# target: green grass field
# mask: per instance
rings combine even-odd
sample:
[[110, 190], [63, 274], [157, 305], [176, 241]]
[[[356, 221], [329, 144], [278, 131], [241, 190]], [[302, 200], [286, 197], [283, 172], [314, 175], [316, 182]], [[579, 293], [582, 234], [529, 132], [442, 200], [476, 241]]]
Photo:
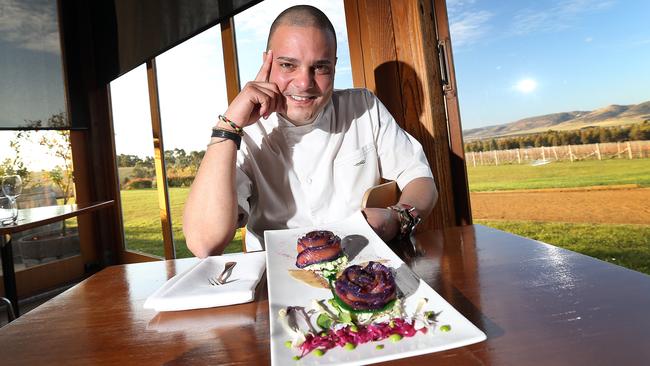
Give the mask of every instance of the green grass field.
[[[556, 163], [535, 167], [524, 165], [509, 165], [468, 168], [471, 191], [526, 189], [631, 184], [650, 186], [650, 160], [643, 160], [617, 160]], [[476, 220], [481, 224], [542, 241], [642, 272], [650, 274], [650, 225], [617, 225], [527, 222]], [[163, 256], [162, 238], [156, 189], [151, 189], [122, 191], [122, 204], [124, 212], [125, 235], [128, 249]], [[182, 233], [182, 210], [189, 188], [170, 188], [170, 200], [174, 238], [178, 258], [192, 256], [185, 244], [185, 239]], [[234, 240], [225, 252], [241, 251], [241, 238], [238, 233]]]
[[[141, 189], [139, 190], [122, 190], [121, 195], [126, 245], [127, 249], [163, 257], [164, 253], [162, 234], [156, 189]], [[190, 188], [169, 188], [172, 222], [172, 228], [177, 258], [192, 257], [185, 243], [185, 238], [182, 232], [182, 210]], [[226, 253], [241, 251], [242, 245], [239, 230], [233, 241], [226, 249]]]
[[521, 165], [481, 166], [474, 167], [468, 166], [468, 173], [470, 191], [485, 191], [554, 188], [581, 187], [632, 184], [637, 184], [641, 186], [650, 186], [650, 159], [626, 160], [612, 159], [600, 161], [555, 162], [541, 166]]
[[[551, 163], [543, 166], [515, 165], [468, 167], [468, 175], [470, 191], [524, 190], [529, 189], [582, 187], [631, 184], [636, 184], [643, 187], [650, 186], [650, 159], [626, 160], [613, 159], [602, 161], [587, 161]], [[476, 220], [474, 222], [548, 243], [642, 272], [650, 274], [650, 225], [579, 224], [571, 223], [516, 221]]]

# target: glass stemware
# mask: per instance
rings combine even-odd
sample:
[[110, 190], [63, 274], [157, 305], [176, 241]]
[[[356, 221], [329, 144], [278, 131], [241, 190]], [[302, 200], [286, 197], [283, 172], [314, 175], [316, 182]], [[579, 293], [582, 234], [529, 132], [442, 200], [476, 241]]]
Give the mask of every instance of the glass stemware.
[[9, 199], [9, 203], [11, 208], [11, 215], [10, 222], [15, 223], [17, 219], [18, 215], [18, 206], [16, 200], [18, 196], [22, 193], [22, 180], [20, 176], [16, 175], [11, 175], [9, 176], [2, 177], [1, 185], [3, 194]]

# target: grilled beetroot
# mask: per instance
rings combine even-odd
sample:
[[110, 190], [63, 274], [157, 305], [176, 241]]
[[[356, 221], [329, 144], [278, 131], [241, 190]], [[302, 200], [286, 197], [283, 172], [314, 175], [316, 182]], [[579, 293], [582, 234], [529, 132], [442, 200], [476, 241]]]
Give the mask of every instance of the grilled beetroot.
[[297, 248], [298, 254], [296, 262], [296, 266], [299, 268], [303, 268], [315, 264], [334, 260], [342, 256], [343, 254], [341, 247], [341, 239], [330, 231], [320, 230], [318, 231], [311, 231], [299, 239], [297, 243]]
[[334, 291], [338, 298], [352, 309], [356, 311], [370, 311], [382, 309], [391, 301], [396, 299], [396, 286], [394, 276], [389, 268], [377, 262], [369, 262], [365, 267], [354, 265], [346, 268], [340, 276], [335, 280]]

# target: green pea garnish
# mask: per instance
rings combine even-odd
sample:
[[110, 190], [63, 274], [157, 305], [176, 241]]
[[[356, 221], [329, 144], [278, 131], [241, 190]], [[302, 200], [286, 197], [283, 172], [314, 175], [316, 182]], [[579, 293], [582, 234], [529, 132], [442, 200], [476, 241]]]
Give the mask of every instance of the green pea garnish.
[[352, 343], [349, 342], [345, 344], [344, 347], [347, 350], [353, 350], [357, 347]]
[[393, 343], [400, 341], [403, 337], [399, 334], [393, 334], [389, 336], [389, 338]]
[[300, 356], [296, 356], [298, 355], [292, 357], [292, 359], [296, 361], [300, 360]]
[[443, 332], [449, 332], [451, 330], [451, 326], [449, 325], [443, 325], [440, 327], [440, 331]]
[[378, 350], [382, 350], [384, 347], [384, 345], [380, 344], [375, 347], [377, 351]]
[[285, 341], [284, 343], [285, 347], [290, 348], [292, 347], [292, 342], [290, 341]]
[[326, 353], [321, 349], [315, 349], [313, 352], [315, 353], [313, 354], [319, 357], [323, 356]]

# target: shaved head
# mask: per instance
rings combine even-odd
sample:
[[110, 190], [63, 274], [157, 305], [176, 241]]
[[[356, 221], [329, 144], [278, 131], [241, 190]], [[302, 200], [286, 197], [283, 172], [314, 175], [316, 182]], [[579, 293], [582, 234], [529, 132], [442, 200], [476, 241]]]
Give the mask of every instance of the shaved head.
[[298, 5], [289, 8], [280, 13], [271, 26], [267, 42], [267, 51], [270, 47], [271, 39], [275, 32], [279, 26], [307, 27], [311, 27], [319, 29], [331, 35], [335, 49], [336, 49], [336, 36], [334, 28], [332, 24], [325, 14], [322, 11], [315, 7], [307, 5]]

